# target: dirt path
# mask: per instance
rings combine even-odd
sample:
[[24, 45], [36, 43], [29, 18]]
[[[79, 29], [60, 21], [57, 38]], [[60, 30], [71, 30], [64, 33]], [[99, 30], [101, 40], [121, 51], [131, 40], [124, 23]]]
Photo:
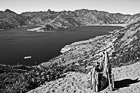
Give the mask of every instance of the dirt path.
[[[48, 82], [47, 82], [43, 85], [27, 93], [93, 93], [93, 92], [90, 88], [90, 73], [86, 74], [75, 72], [68, 72], [70, 73], [66, 73], [66, 77], [62, 78], [59, 79], [54, 81]], [[117, 68], [113, 68], [113, 72], [115, 76], [115, 91], [109, 91], [109, 89], [107, 88], [99, 92], [100, 93], [140, 93], [140, 62], [138, 62], [136, 63], [128, 66], [124, 66]]]

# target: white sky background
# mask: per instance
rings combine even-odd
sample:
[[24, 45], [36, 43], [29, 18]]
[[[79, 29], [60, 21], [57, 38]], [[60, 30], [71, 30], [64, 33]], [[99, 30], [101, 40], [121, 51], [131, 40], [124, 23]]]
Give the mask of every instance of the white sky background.
[[6, 9], [9, 9], [18, 13], [29, 11], [47, 11], [49, 9], [56, 11], [68, 10], [72, 10], [83, 9], [97, 10], [101, 11], [105, 11], [113, 13], [118, 13], [129, 14], [133, 14], [140, 13], [140, 0], [0, 0], [0, 10], [3, 11]]

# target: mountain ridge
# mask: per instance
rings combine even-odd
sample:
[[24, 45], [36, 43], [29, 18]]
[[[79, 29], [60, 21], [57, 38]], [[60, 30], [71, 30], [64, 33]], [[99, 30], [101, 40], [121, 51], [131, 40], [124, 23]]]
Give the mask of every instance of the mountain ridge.
[[26, 25], [26, 26], [33, 25], [31, 26], [36, 25], [43, 26], [43, 27], [47, 24], [49, 24], [55, 27], [60, 28], [64, 28], [80, 26], [98, 25], [111, 24], [128, 24], [133, 23], [140, 20], [140, 14], [129, 15], [129, 14], [114, 13], [110, 13], [105, 11], [101, 11], [93, 10], [84, 9], [72, 11], [64, 11], [56, 12], [49, 9], [47, 10], [49, 11], [29, 12], [24, 12], [20, 14], [16, 14], [16, 13], [8, 9], [4, 10], [6, 11], [1, 11], [0, 20], [0, 29], [4, 29], [21, 26]]

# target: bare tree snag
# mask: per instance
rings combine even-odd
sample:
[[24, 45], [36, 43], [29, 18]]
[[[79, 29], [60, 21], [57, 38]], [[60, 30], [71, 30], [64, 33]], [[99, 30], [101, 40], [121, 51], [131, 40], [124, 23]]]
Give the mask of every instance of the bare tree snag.
[[112, 73], [111, 72], [111, 65], [107, 64], [109, 63], [109, 58], [107, 52], [105, 52], [107, 51], [103, 52], [103, 61], [99, 63], [98, 61], [95, 67], [94, 66], [91, 72], [91, 89], [95, 92], [97, 92], [104, 87], [108, 85], [109, 85], [109, 87], [112, 91], [114, 87], [114, 77]]
[[93, 68], [91, 72], [91, 89], [94, 91], [98, 91], [98, 74], [95, 70], [95, 68]]

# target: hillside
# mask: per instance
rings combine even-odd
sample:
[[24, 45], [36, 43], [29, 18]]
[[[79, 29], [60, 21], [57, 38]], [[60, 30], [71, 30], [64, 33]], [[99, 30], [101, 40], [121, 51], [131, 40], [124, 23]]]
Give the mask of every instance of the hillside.
[[[74, 92], [79, 93], [81, 92], [86, 93], [90, 93], [91, 91], [89, 85], [89, 78], [90, 70], [96, 61], [98, 61], [102, 60], [100, 56], [102, 51], [106, 50], [109, 52], [110, 64], [112, 64], [113, 70], [113, 72], [115, 76], [115, 86], [116, 90], [112, 92], [111, 92], [107, 89], [106, 89], [100, 92], [103, 93], [106, 91], [108, 93], [139, 93], [140, 91], [140, 82], [139, 84], [140, 77], [140, 73], [139, 65], [140, 67], [139, 59], [140, 55], [139, 50], [139, 42], [140, 36], [139, 38], [140, 28], [140, 22], [138, 22], [127, 26], [127, 27], [117, 31], [110, 33], [112, 34], [97, 37], [86, 41], [77, 42], [70, 45], [68, 45], [61, 50], [63, 50], [63, 54], [53, 59], [46, 63], [43, 63], [38, 66], [40, 69], [43, 68], [48, 68], [48, 67], [53, 69], [52, 72], [59, 73], [65, 73], [64, 77], [61, 78], [53, 81], [47, 82], [41, 86], [29, 92], [30, 93], [44, 93], [48, 92], [52, 93], [53, 92], [58, 93], [56, 92], [65, 93]], [[121, 83], [125, 83], [126, 84], [121, 84]]]
[[[42, 26], [44, 27], [49, 24], [52, 27], [50, 28], [56, 27], [57, 29], [60, 28], [64, 28], [80, 26], [85, 26], [98, 25], [115, 24], [128, 24], [133, 23], [139, 21], [140, 17], [140, 15], [138, 14], [133, 15], [129, 15], [118, 13], [111, 13], [103, 11], [92, 10], [84, 9], [72, 11], [64, 11], [56, 12], [49, 9], [48, 10], [48, 11], [29, 12], [25, 12], [20, 14], [16, 14], [16, 13], [8, 9], [4, 10], [6, 11], [0, 11], [0, 29], [5, 29], [22, 26], [30, 26], [28, 25], [35, 26]], [[45, 30], [51, 30], [46, 28], [45, 28]]]
[[[86, 74], [85, 73], [73, 72], [68, 72], [64, 78], [60, 78], [60, 79], [49, 82], [47, 82], [41, 86], [33, 90], [28, 92], [29, 93], [94, 93], [90, 88], [90, 73]], [[97, 93], [139, 93], [140, 91], [140, 62], [139, 62], [132, 65], [126, 66], [115, 68], [113, 68], [113, 72], [115, 76], [115, 90], [113, 91], [111, 91], [108, 89], [107, 88]]]
[[140, 13], [139, 13], [137, 14], [136, 14], [130, 17], [127, 21], [127, 23], [134, 23], [138, 21], [140, 21]]

